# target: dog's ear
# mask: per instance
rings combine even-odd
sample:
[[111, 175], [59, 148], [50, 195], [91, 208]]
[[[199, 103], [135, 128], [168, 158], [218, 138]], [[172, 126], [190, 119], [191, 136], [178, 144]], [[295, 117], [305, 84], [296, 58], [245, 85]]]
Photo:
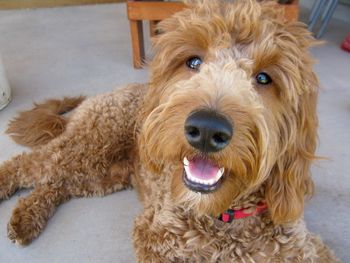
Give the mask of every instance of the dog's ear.
[[[296, 220], [302, 216], [304, 208], [304, 198], [313, 194], [313, 184], [310, 173], [310, 167], [311, 163], [315, 158], [315, 153], [317, 141], [317, 131], [318, 121], [316, 108], [318, 92], [318, 81], [316, 76], [313, 71], [312, 66], [314, 62], [308, 51], [308, 48], [318, 43], [305, 28], [301, 23], [291, 23], [286, 26], [286, 30], [290, 35], [290, 43], [285, 46], [286, 50], [295, 50], [289, 52], [289, 55], [294, 57], [297, 62], [293, 67], [294, 75], [294, 81], [290, 78], [288, 90], [295, 94], [288, 97], [290, 98], [294, 97], [293, 103], [285, 102], [283, 107], [285, 111], [280, 119], [281, 133], [280, 139], [282, 147], [281, 156], [276, 157], [278, 158], [266, 183], [265, 195], [274, 224], [289, 222]], [[295, 104], [287, 110], [288, 104]]]
[[294, 138], [290, 141], [283, 155], [279, 157], [267, 181], [265, 191], [265, 197], [273, 220], [275, 224], [290, 222], [298, 219], [302, 215], [304, 208], [304, 201], [305, 197], [312, 194], [313, 190], [313, 183], [310, 174], [310, 166], [312, 161], [315, 157], [314, 155], [317, 139], [317, 127], [316, 104], [317, 96], [315, 92], [304, 96], [299, 105], [299, 112], [296, 118], [296, 126], [294, 130], [295, 134], [290, 135]]

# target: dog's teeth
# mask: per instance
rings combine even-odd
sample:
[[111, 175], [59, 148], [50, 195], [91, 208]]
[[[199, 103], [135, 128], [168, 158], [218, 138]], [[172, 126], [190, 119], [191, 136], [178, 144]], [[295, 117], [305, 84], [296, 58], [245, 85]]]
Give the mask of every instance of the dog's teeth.
[[222, 168], [221, 167], [219, 171], [221, 172], [221, 175], [223, 175], [225, 170], [223, 167]]
[[206, 185], [208, 185], [208, 181], [203, 180], [199, 180], [199, 183]]
[[200, 184], [209, 185], [213, 185], [211, 184], [215, 183], [213, 179], [209, 180], [206, 180], [200, 179], [198, 180]]
[[190, 178], [191, 176], [190, 170], [188, 166], [185, 165], [184, 167], [187, 177]]
[[212, 185], [216, 182], [215, 179], [210, 179], [212, 180], [208, 180], [206, 184], [208, 185]]
[[218, 182], [223, 175], [224, 173], [224, 168], [220, 168], [217, 173], [215, 177], [216, 178], [206, 180], [197, 178], [197, 177], [192, 176], [189, 166], [188, 167], [189, 162], [187, 158], [185, 157], [183, 161], [184, 161], [184, 167], [186, 174], [187, 178], [191, 181], [197, 183], [205, 185], [212, 185]]
[[224, 172], [224, 168], [220, 168], [218, 172], [217, 173], [216, 177], [215, 178], [217, 181], [223, 176]]
[[184, 156], [183, 163], [186, 167], [187, 166], [189, 165], [189, 162], [186, 156], [185, 158]]

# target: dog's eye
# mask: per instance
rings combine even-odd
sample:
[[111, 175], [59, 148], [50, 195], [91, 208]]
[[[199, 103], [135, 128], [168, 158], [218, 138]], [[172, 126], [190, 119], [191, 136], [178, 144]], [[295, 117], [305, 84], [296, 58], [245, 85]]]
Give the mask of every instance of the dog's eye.
[[256, 79], [257, 83], [263, 85], [267, 85], [271, 83], [272, 83], [272, 79], [271, 78], [268, 74], [264, 72], [261, 72], [256, 75]]
[[202, 59], [198, 57], [193, 57], [189, 58], [186, 62], [186, 64], [190, 69], [195, 70], [199, 70], [200, 66], [202, 63]]

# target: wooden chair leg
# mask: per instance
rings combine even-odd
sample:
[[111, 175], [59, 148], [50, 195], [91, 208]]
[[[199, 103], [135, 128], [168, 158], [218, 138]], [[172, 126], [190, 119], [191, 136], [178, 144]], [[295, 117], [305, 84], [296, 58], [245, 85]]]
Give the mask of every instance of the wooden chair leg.
[[142, 21], [136, 20], [130, 20], [131, 37], [132, 43], [133, 58], [133, 62], [134, 68], [142, 68], [145, 58], [144, 43], [143, 30]]
[[150, 36], [152, 37], [156, 35], [156, 26], [159, 21], [149, 21], [150, 32]]

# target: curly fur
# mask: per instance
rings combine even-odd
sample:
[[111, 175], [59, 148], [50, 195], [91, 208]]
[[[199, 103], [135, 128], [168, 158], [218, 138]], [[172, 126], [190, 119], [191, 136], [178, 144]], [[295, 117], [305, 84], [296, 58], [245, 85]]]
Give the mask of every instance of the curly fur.
[[[41, 126], [40, 121], [31, 126], [22, 113], [10, 126], [22, 144], [44, 144], [29, 153], [21, 154], [0, 165], [0, 199], [9, 198], [17, 188], [35, 187], [30, 195], [20, 200], [8, 225], [8, 237], [19, 244], [27, 244], [40, 233], [59, 204], [73, 197], [103, 195], [132, 186], [137, 190], [144, 209], [135, 222], [133, 237], [138, 262], [339, 262], [332, 252], [322, 243], [321, 239], [308, 231], [302, 218], [305, 198], [313, 193], [310, 165], [315, 156], [318, 123], [316, 112], [318, 82], [312, 68], [313, 61], [307, 49], [317, 43], [301, 23], [284, 21], [281, 14], [272, 3], [261, 3], [251, 0], [237, 0], [232, 3], [221, 1], [189, 1], [191, 7], [158, 24], [159, 35], [154, 38], [154, 57], [150, 64], [151, 76], [148, 85], [132, 84], [106, 94], [87, 99], [78, 106], [69, 119], [64, 131], [52, 133], [55, 138], [48, 142], [47, 138], [37, 143], [37, 129], [55, 131], [57, 126]], [[208, 158], [225, 169], [225, 180], [220, 188], [209, 194], [194, 193], [182, 183], [183, 158], [198, 155], [197, 151], [188, 144], [183, 133], [184, 122], [189, 114], [199, 109], [215, 109], [234, 123], [234, 135], [229, 145], [220, 152], [208, 154]], [[217, 220], [217, 215], [230, 207], [250, 209], [264, 199], [268, 205], [268, 212], [234, 221], [229, 224]], [[189, 70], [184, 62], [192, 56], [200, 56], [205, 61], [198, 72]], [[253, 77], [262, 70], [273, 77], [273, 83], [267, 87], [256, 84]], [[41, 118], [40, 108], [50, 108], [60, 102], [49, 101], [28, 113], [34, 120]], [[60, 111], [49, 110], [59, 115]]]

